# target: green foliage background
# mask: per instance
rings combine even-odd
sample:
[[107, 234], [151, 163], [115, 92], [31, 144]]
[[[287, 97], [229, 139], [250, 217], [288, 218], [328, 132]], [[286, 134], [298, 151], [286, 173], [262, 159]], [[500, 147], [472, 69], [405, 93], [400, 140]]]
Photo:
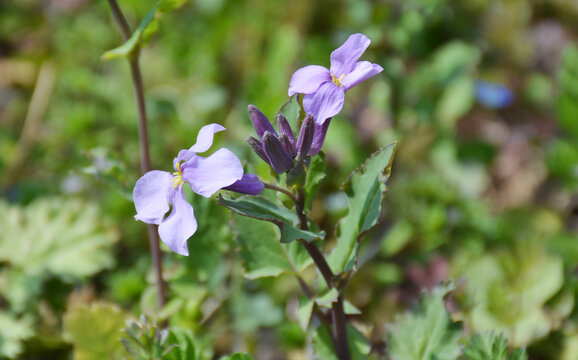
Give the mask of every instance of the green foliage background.
[[[398, 318], [421, 293], [451, 278], [455, 285], [444, 321], [462, 321], [466, 333], [480, 333], [467, 344], [437, 344], [451, 358], [464, 347], [463, 358], [477, 359], [490, 354], [504, 360], [504, 336], [510, 347], [527, 347], [528, 358], [573, 360], [578, 352], [577, 270], [578, 266], [578, 51], [578, 4], [562, 0], [404, 0], [382, 1], [356, 0], [186, 0], [178, 10], [158, 15], [141, 58], [150, 123], [151, 158], [155, 169], [168, 170], [177, 151], [191, 146], [201, 126], [216, 121], [228, 129], [217, 136], [214, 149], [225, 145], [246, 162], [248, 170], [273, 180], [264, 162], [251, 153], [244, 140], [253, 133], [245, 107], [253, 103], [272, 119], [286, 99], [291, 73], [308, 64], [329, 65], [329, 54], [352, 33], [362, 32], [373, 40], [363, 58], [385, 67], [381, 74], [349, 91], [343, 112], [332, 121], [324, 148], [327, 172], [309, 213], [327, 234], [326, 251], [335, 246], [337, 221], [347, 212], [347, 198], [339, 189], [348, 177], [373, 151], [397, 139], [399, 143], [380, 223], [367, 234], [346, 298], [363, 313], [353, 321], [379, 355], [389, 346], [394, 359], [414, 323], [427, 322], [433, 307], [442, 308], [441, 300], [424, 300], [424, 320], [419, 314]], [[123, 43], [105, 1], [71, 0], [22, 0], [0, 3], [0, 357], [31, 359], [64, 359], [74, 353], [79, 359], [90, 341], [71, 329], [84, 326], [102, 330], [123, 317], [137, 319], [141, 313], [169, 320], [171, 325], [186, 330], [196, 358], [208, 359], [245, 350], [257, 358], [303, 358], [307, 337], [296, 314], [300, 291], [287, 266], [269, 271], [278, 278], [257, 278], [240, 245], [249, 241], [233, 229], [232, 216], [214, 201], [191, 195], [200, 229], [189, 241], [189, 258], [165, 252], [165, 276], [170, 285], [169, 305], [157, 315], [145, 225], [133, 220], [132, 187], [140, 175], [136, 114], [128, 65], [123, 61], [104, 61], [100, 56]], [[475, 83], [480, 79], [504, 83], [515, 92], [515, 102], [504, 109], [489, 109], [475, 100]], [[156, 4], [151, 0], [120, 0], [133, 30]], [[118, 344], [110, 345], [110, 359], [129, 355]], [[455, 337], [455, 329], [448, 324], [446, 339]], [[278, 229], [264, 222], [273, 237]], [[317, 346], [323, 347], [322, 335], [316, 335]], [[293, 244], [279, 249], [294, 252]], [[110, 322], [98, 314], [111, 314]]]

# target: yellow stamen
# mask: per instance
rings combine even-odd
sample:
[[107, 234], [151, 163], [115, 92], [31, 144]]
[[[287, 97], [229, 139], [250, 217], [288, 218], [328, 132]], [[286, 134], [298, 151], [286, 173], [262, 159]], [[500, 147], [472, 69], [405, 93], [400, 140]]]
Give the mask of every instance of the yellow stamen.
[[184, 180], [182, 180], [182, 171], [180, 168], [180, 163], [177, 163], [175, 167], [177, 171], [173, 172], [172, 174], [176, 176], [171, 180], [172, 185], [173, 183], [173, 188], [175, 188], [183, 184], [184, 182]]
[[339, 87], [343, 87], [342, 86], [341, 82], [344, 76], [344, 74], [343, 74], [338, 78], [335, 77], [335, 75], [331, 74], [332, 82]]

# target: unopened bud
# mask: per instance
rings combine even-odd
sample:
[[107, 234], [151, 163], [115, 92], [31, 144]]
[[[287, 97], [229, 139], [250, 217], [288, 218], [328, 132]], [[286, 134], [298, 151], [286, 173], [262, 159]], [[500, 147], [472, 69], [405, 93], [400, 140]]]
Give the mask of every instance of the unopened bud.
[[269, 159], [264, 150], [263, 145], [260, 141], [255, 138], [251, 136], [247, 139], [247, 141], [252, 150], [261, 158], [266, 162], [269, 163]]
[[286, 136], [289, 141], [291, 145], [292, 150], [291, 151], [292, 156], [294, 156], [295, 152], [295, 145], [296, 141], [295, 136], [291, 127], [287, 119], [283, 114], [279, 113], [277, 116], [277, 120], [278, 128], [280, 136]]
[[263, 147], [269, 159], [269, 163], [277, 173], [283, 173], [289, 171], [293, 166], [294, 162], [291, 156], [287, 152], [283, 146], [280, 140], [273, 134], [269, 132], [265, 132], [262, 139], [263, 141]]
[[258, 179], [257, 175], [253, 174], [244, 174], [240, 180], [238, 180], [233, 184], [223, 188], [223, 189], [233, 191], [244, 194], [254, 195], [258, 195], [263, 192], [264, 188], [264, 184]]
[[315, 133], [315, 124], [314, 119], [311, 115], [307, 114], [302, 124], [299, 134], [296, 147], [297, 148], [298, 156], [302, 158], [308, 155], [312, 145], [314, 139]]
[[258, 108], [253, 105], [249, 105], [248, 108], [249, 113], [251, 122], [256, 132], [260, 139], [262, 139], [265, 132], [267, 131], [271, 133], [277, 135], [272, 125], [268, 119]]

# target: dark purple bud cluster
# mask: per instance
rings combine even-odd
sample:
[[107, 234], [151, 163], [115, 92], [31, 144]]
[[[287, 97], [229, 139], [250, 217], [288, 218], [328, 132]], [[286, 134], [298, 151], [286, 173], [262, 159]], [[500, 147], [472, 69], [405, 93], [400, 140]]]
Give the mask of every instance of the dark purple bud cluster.
[[253, 151], [273, 168], [275, 172], [280, 173], [289, 172], [295, 165], [295, 161], [302, 161], [305, 157], [314, 155], [319, 151], [312, 153], [312, 145], [316, 142], [323, 142], [324, 134], [318, 134], [323, 137], [317, 140], [315, 132], [316, 126], [313, 117], [309, 115], [304, 118], [297, 140], [287, 118], [282, 114], [277, 114], [278, 134], [268, 119], [258, 108], [250, 104], [248, 108], [252, 124], [259, 138], [249, 137], [248, 142]]

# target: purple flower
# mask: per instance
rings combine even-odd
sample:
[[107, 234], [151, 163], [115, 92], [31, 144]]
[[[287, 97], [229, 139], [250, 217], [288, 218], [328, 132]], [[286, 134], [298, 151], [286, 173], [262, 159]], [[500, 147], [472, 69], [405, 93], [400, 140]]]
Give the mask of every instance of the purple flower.
[[[183, 189], [184, 183], [188, 183], [195, 193], [208, 198], [220, 189], [237, 184], [240, 190], [246, 189], [250, 194], [256, 192], [259, 186], [256, 178], [244, 176], [242, 164], [235, 154], [226, 148], [222, 148], [206, 158], [196, 154], [209, 150], [213, 142], [214, 133], [225, 130], [223, 126], [216, 124], [211, 124], [203, 127], [199, 132], [196, 143], [189, 149], [181, 150], [178, 155], [173, 161], [174, 172], [169, 172], [154, 170], [147, 173], [138, 180], [133, 191], [133, 197], [137, 213], [135, 219], [151, 224], [159, 225], [158, 229], [161, 240], [173, 251], [182, 255], [188, 255], [187, 240], [198, 229], [192, 206], [186, 201]], [[244, 180], [250, 180], [252, 189], [246, 188]], [[165, 218], [165, 214], [169, 211], [171, 205], [172, 210], [169, 216]]]
[[306, 112], [314, 116], [317, 125], [323, 125], [326, 120], [339, 113], [343, 107], [345, 92], [365, 80], [377, 74], [383, 70], [381, 66], [365, 61], [357, 61], [370, 44], [370, 39], [362, 34], [352, 34], [343, 45], [331, 53], [331, 65], [329, 69], [319, 65], [312, 65], [301, 68], [293, 74], [288, 91], [289, 96], [299, 93], [305, 94], [303, 104]]

